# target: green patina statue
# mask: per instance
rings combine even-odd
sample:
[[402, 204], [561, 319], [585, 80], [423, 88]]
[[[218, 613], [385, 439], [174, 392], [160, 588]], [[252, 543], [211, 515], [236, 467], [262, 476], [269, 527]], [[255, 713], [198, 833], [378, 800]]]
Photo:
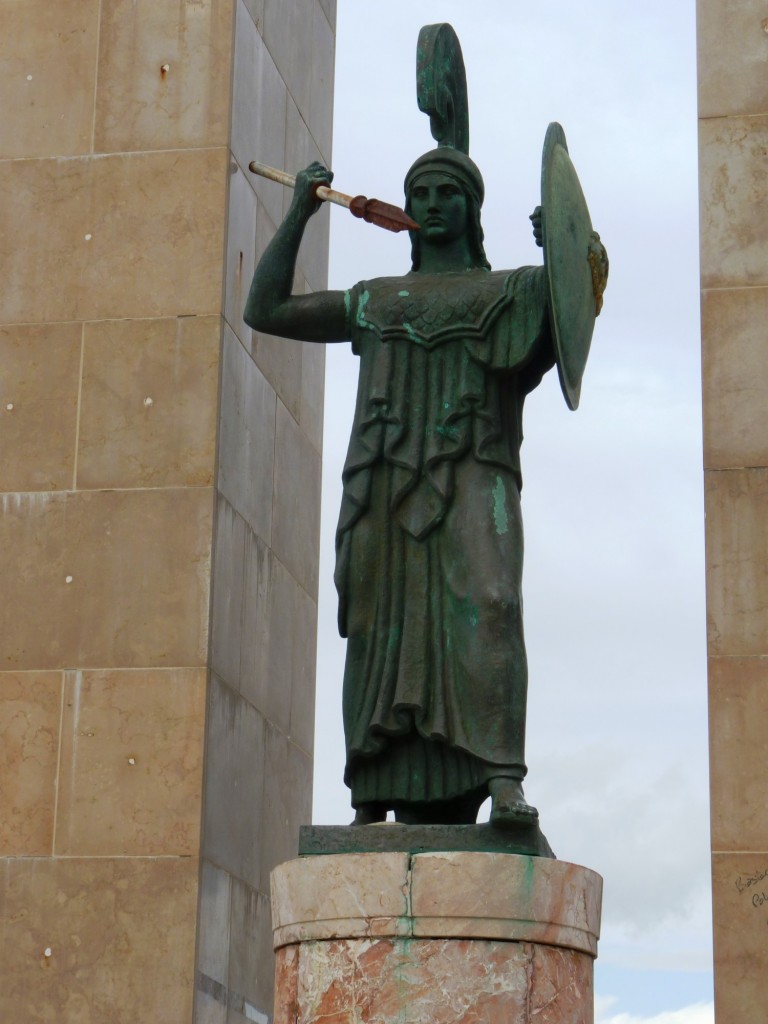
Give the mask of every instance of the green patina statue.
[[418, 158], [405, 176], [406, 211], [421, 228], [412, 232], [412, 268], [405, 276], [362, 281], [348, 291], [291, 295], [295, 263], [306, 222], [320, 206], [313, 188], [332, 179], [330, 171], [315, 163], [298, 175], [292, 206], [256, 270], [245, 313], [246, 323], [260, 331], [312, 342], [350, 341], [361, 362], [356, 408], [343, 479], [344, 493], [336, 540], [340, 633], [348, 639], [343, 697], [347, 760], [345, 776], [359, 825], [384, 820], [390, 808], [401, 823], [474, 824], [480, 804], [491, 794], [491, 825], [514, 828], [536, 823], [537, 812], [523, 796], [527, 672], [521, 593], [523, 554], [520, 453], [524, 399], [556, 364], [567, 402], [575, 409], [595, 317], [607, 276], [607, 257], [591, 224], [559, 125], [550, 126], [544, 148], [542, 205], [532, 215], [535, 238], [545, 251], [545, 265], [492, 272], [484, 251], [480, 214], [484, 193], [483, 176], [469, 156], [465, 77], [460, 48], [450, 25], [423, 28], [418, 49], [418, 97], [439, 146]]

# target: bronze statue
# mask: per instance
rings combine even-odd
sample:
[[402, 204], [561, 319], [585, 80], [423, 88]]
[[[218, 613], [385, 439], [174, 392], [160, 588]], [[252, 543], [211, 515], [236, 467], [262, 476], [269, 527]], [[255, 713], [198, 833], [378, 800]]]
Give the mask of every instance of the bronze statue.
[[545, 247], [545, 266], [492, 272], [484, 251], [480, 215], [484, 194], [483, 176], [468, 155], [466, 85], [459, 43], [449, 25], [423, 28], [418, 47], [418, 98], [439, 145], [416, 160], [405, 177], [406, 211], [420, 227], [412, 233], [412, 268], [405, 276], [362, 281], [348, 291], [291, 295], [295, 263], [305, 224], [321, 205], [313, 190], [333, 177], [317, 162], [298, 175], [292, 205], [256, 270], [245, 313], [246, 323], [260, 331], [310, 342], [349, 340], [361, 360], [356, 409], [343, 479], [344, 491], [336, 543], [340, 633], [348, 639], [343, 697], [347, 758], [346, 774], [358, 825], [384, 820], [390, 808], [401, 823], [474, 823], [482, 800], [492, 795], [491, 823], [502, 827], [536, 822], [537, 812], [523, 796], [527, 672], [521, 594], [523, 552], [520, 453], [524, 399], [556, 363], [568, 403], [575, 408], [594, 321], [607, 274], [605, 251], [593, 231], [559, 125], [550, 127], [545, 144], [542, 205], [532, 215], [535, 239]]

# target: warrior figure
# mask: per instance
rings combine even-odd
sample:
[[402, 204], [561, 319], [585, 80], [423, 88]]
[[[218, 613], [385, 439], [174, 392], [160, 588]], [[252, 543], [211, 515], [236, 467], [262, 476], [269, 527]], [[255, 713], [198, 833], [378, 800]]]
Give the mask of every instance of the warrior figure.
[[[592, 326], [607, 272], [605, 252], [590, 225], [575, 246], [588, 283], [591, 323], [574, 357], [554, 309], [557, 289], [552, 265], [492, 272], [484, 251], [480, 213], [484, 196], [483, 178], [467, 152], [466, 91], [460, 50], [450, 25], [425, 27], [419, 39], [419, 106], [429, 114], [438, 147], [417, 158], [405, 177], [406, 211], [420, 227], [412, 233], [412, 268], [405, 276], [362, 281], [349, 290], [291, 295], [296, 258], [306, 223], [320, 206], [314, 189], [331, 181], [332, 173], [316, 162], [298, 175], [292, 205], [256, 269], [245, 313], [246, 322], [259, 331], [309, 342], [350, 341], [361, 362], [356, 407], [343, 478], [343, 500], [336, 538], [340, 633], [347, 638], [343, 709], [347, 754], [345, 780], [351, 790], [357, 825], [384, 820], [389, 809], [403, 823], [473, 823], [483, 799], [492, 797], [491, 823], [503, 827], [535, 822], [538, 814], [523, 795], [527, 671], [521, 597], [523, 550], [520, 454], [524, 398], [556, 362], [569, 404], [575, 407]], [[561, 128], [552, 127], [545, 145], [545, 165], [554, 166], [568, 156]], [[547, 250], [547, 197], [532, 216], [535, 240]]]

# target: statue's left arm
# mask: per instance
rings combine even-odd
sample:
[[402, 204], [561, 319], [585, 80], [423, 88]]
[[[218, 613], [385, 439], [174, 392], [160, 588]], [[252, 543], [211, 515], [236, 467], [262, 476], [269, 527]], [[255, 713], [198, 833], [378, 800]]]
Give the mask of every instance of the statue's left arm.
[[549, 323], [548, 336], [550, 358], [542, 363], [540, 353], [524, 371], [523, 384], [527, 392], [537, 385], [543, 375], [556, 359], [561, 386], [566, 402], [571, 410], [578, 407], [583, 373], [589, 352], [595, 319], [599, 315], [608, 274], [608, 256], [598, 234], [592, 229], [587, 210], [573, 171], [575, 185], [583, 209], [569, 210], [570, 206], [557, 196], [552, 197], [554, 215], [549, 218], [548, 232], [542, 231], [542, 209], [538, 206], [531, 216], [535, 241], [545, 249], [545, 265], [549, 257], [548, 269], [541, 268], [541, 282], [546, 281], [546, 303]]
[[481, 341], [469, 338], [466, 343], [469, 353], [491, 372], [521, 374], [527, 378], [532, 368], [536, 384], [555, 361], [548, 311], [549, 293], [544, 266], [529, 266], [506, 272], [504, 280], [504, 296], [497, 315]]
[[[597, 232], [593, 230], [589, 238], [588, 260], [591, 272], [593, 293], [595, 300], [595, 316], [599, 316], [602, 308], [604, 292], [608, 281], [609, 265], [608, 253]], [[538, 247], [543, 247], [542, 206], [537, 206], [529, 218], [532, 222], [534, 239]]]
[[[505, 282], [506, 300], [503, 313], [497, 318], [482, 345], [470, 340], [467, 344], [472, 356], [492, 371], [518, 373], [523, 392], [528, 392], [537, 386], [543, 375], [556, 364], [556, 347], [551, 306], [552, 296], [547, 271], [542, 265], [535, 267], [525, 267], [509, 272]], [[594, 296], [595, 312], [599, 313], [607, 275], [608, 262], [607, 255], [597, 233], [593, 232], [590, 238], [588, 257], [591, 274], [591, 290]], [[536, 207], [530, 218], [536, 245], [543, 246], [542, 207]]]

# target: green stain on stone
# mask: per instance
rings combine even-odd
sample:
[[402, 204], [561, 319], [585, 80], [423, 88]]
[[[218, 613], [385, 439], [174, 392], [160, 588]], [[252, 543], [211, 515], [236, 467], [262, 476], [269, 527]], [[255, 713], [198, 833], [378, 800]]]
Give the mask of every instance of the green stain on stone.
[[504, 483], [501, 477], [497, 475], [495, 486], [492, 491], [493, 507], [493, 515], [497, 534], [502, 535], [507, 534], [509, 526], [508, 514], [506, 508]]
[[358, 326], [365, 327], [367, 323], [365, 316], [365, 308], [370, 298], [370, 293], [366, 290], [364, 290], [359, 297], [356, 319]]
[[457, 427], [450, 425], [439, 425], [434, 429], [439, 435], [450, 440], [455, 440], [458, 438], [459, 434]]
[[523, 876], [522, 885], [528, 898], [532, 899], [533, 895], [535, 871], [534, 864], [534, 858], [531, 856], [527, 856]]
[[403, 322], [402, 326], [405, 330], [410, 338], [414, 341], [419, 341], [418, 335], [411, 325], [407, 322]]
[[410, 293], [408, 290], [402, 290], [398, 292], [398, 296], [401, 297], [409, 297]]
[[479, 620], [479, 607], [472, 603], [469, 596], [465, 596], [459, 600], [460, 613], [469, 623], [473, 628], [477, 627]]

